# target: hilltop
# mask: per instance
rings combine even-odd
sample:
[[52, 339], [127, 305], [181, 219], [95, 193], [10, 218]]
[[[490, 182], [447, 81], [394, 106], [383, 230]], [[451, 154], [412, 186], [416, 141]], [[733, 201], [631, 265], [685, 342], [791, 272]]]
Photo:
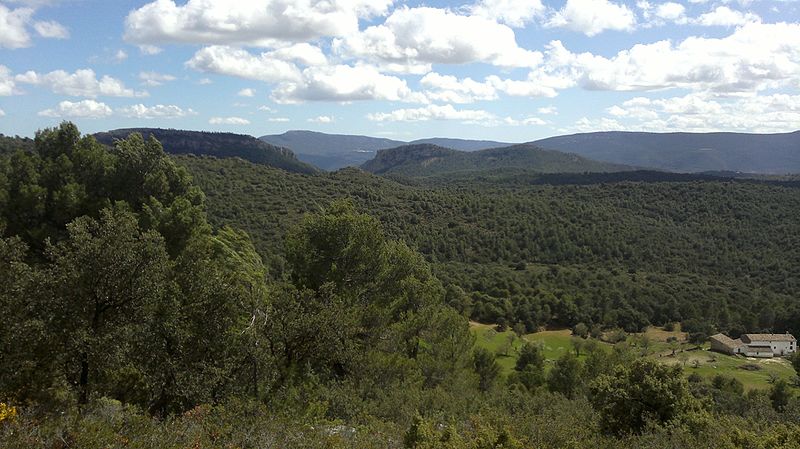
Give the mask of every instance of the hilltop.
[[377, 174], [392, 174], [412, 177], [431, 176], [457, 172], [482, 172], [500, 169], [523, 169], [535, 172], [544, 173], [608, 172], [632, 170], [632, 167], [595, 161], [573, 154], [543, 149], [531, 144], [522, 144], [470, 152], [460, 151], [431, 144], [413, 144], [385, 150], [379, 150], [375, 158], [362, 165], [364, 170]]
[[165, 151], [171, 154], [186, 154], [207, 155], [221, 158], [236, 157], [258, 164], [270, 166], [298, 173], [314, 173], [318, 171], [315, 167], [299, 160], [291, 150], [264, 142], [251, 136], [229, 133], [208, 132], [153, 128], [127, 128], [93, 134], [95, 138], [103, 144], [112, 145], [115, 140], [125, 138], [132, 133], [140, 133], [146, 138], [152, 135], [161, 142]]

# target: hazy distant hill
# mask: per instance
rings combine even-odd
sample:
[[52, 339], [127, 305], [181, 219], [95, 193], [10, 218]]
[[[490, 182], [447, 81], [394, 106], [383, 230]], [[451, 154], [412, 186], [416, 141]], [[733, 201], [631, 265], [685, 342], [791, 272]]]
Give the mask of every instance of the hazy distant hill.
[[218, 157], [238, 157], [254, 163], [271, 166], [293, 172], [302, 173], [314, 173], [318, 171], [315, 167], [299, 160], [291, 150], [266, 143], [252, 136], [229, 133], [206, 132], [151, 128], [130, 128], [98, 133], [94, 135], [97, 140], [104, 144], [111, 145], [115, 139], [126, 138], [129, 134], [137, 132], [146, 137], [153, 135], [160, 141], [167, 153], [176, 154], [187, 154], [208, 155]]
[[266, 135], [259, 138], [264, 141], [276, 145], [292, 149], [299, 159], [327, 170], [333, 170], [348, 166], [357, 166], [373, 158], [378, 150], [393, 148], [408, 144], [427, 143], [465, 151], [472, 151], [510, 145], [507, 143], [491, 141], [439, 138], [431, 138], [408, 142], [390, 139], [355, 135], [329, 134], [311, 131], [294, 130], [277, 135]]
[[631, 170], [626, 166], [594, 161], [577, 155], [550, 150], [544, 150], [532, 144], [522, 144], [469, 152], [459, 151], [430, 144], [414, 144], [378, 151], [376, 157], [362, 165], [363, 170], [378, 174], [394, 174], [404, 176], [430, 176], [456, 172], [486, 171], [504, 168], [523, 169], [544, 173], [605, 172]]
[[634, 132], [602, 132], [553, 137], [532, 142], [540, 147], [575, 153], [595, 160], [681, 172], [726, 171], [756, 173], [800, 173], [800, 131], [791, 133], [777, 134], [703, 133], [669, 133], [665, 134]]

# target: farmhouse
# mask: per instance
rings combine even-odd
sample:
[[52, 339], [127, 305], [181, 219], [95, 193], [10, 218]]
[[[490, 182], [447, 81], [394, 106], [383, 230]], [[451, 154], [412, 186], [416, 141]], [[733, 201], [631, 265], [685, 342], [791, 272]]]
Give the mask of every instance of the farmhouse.
[[739, 338], [734, 340], [723, 334], [719, 333], [709, 338], [712, 350], [728, 354], [740, 354], [749, 357], [760, 357], [767, 358], [775, 356], [783, 356], [797, 352], [797, 340], [792, 334], [744, 334]]

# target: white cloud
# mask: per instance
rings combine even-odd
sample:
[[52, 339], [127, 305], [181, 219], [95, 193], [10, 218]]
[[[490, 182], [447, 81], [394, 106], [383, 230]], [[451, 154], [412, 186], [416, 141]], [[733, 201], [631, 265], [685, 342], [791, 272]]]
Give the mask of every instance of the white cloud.
[[27, 26], [34, 12], [32, 8], [18, 8], [12, 10], [0, 3], [0, 48], [6, 48], [15, 49], [28, 47], [31, 45], [30, 36], [27, 30]]
[[479, 82], [475, 81], [470, 78], [460, 80], [453, 76], [447, 75], [442, 75], [435, 72], [430, 72], [421, 79], [420, 83], [426, 90], [425, 95], [431, 100], [450, 103], [469, 103], [481, 100], [492, 100], [497, 98], [497, 89], [489, 83]]
[[121, 116], [143, 119], [148, 119], [165, 118], [165, 119], [186, 117], [187, 116], [196, 115], [196, 112], [191, 109], [184, 109], [178, 106], [172, 105], [163, 105], [159, 104], [149, 107], [142, 104], [138, 104], [116, 110]]
[[198, 86], [199, 85], [209, 85], [213, 83], [211, 79], [207, 78], [203, 78], [197, 81]]
[[568, 128], [569, 131], [586, 132], [609, 131], [622, 131], [627, 128], [616, 120], [605, 118], [595, 119], [591, 119], [584, 117], [575, 122], [575, 123], [572, 127]]
[[497, 119], [495, 115], [484, 110], [464, 109], [459, 110], [448, 104], [449, 105], [429, 105], [419, 108], [399, 109], [386, 113], [372, 113], [367, 115], [368, 120], [379, 122], [410, 122], [436, 120], [456, 120], [468, 123], [480, 123], [493, 122]]
[[514, 30], [485, 17], [460, 15], [448, 10], [428, 7], [410, 8], [404, 6], [393, 11], [383, 24], [368, 27], [362, 32], [349, 35], [343, 39], [334, 39], [333, 50], [344, 56], [366, 59], [391, 71], [422, 74], [429, 70], [431, 64], [462, 64], [482, 62], [505, 67], [534, 67], [541, 62], [541, 53], [527, 50], [517, 45]]
[[139, 78], [144, 85], [153, 87], [162, 85], [167, 82], [173, 81], [177, 78], [171, 75], [159, 73], [157, 72], [150, 71], [146, 72], [139, 72]]
[[54, 118], [104, 118], [113, 114], [113, 110], [104, 103], [91, 100], [83, 100], [76, 102], [64, 101], [60, 102], [56, 108], [43, 110], [38, 113], [39, 116]]
[[0, 96], [8, 96], [12, 95], [16, 93], [16, 84], [14, 79], [9, 68], [0, 64]]
[[271, 118], [268, 118], [267, 121], [270, 122], [281, 123], [285, 122], [289, 122], [290, 120], [289, 118], [281, 117], [275, 117]]
[[364, 65], [357, 66], [337, 65], [336, 66], [310, 67], [303, 70], [301, 79], [297, 81], [289, 81], [279, 84], [272, 93], [273, 101], [282, 104], [310, 101], [337, 101], [342, 102], [362, 100], [424, 101], [424, 97], [411, 91], [405, 80], [392, 76], [382, 74], [375, 67]]
[[141, 53], [148, 56], [156, 55], [162, 52], [164, 50], [163, 49], [157, 46], [144, 44], [146, 45], [140, 45], [138, 46], [140, 53]]
[[254, 97], [256, 92], [255, 89], [249, 88], [245, 88], [240, 90], [237, 94], [238, 96], [245, 97]]
[[1, 108], [0, 110], [0, 117], [2, 117], [6, 115], [6, 114]]
[[549, 123], [537, 117], [529, 117], [521, 119], [516, 119], [509, 117], [503, 118], [503, 124], [511, 126], [543, 126]]
[[243, 44], [270, 47], [281, 41], [302, 42], [325, 36], [340, 36], [357, 32], [359, 19], [385, 14], [393, 0], [331, 0], [325, 1], [303, 0], [244, 0], [232, 2], [227, 0], [190, 0], [179, 6], [172, 0], [156, 0], [130, 12], [125, 21], [125, 40], [140, 44], [187, 43], [223, 45]]
[[544, 25], [550, 27], [562, 27], [591, 36], [595, 36], [606, 30], [629, 31], [634, 29], [636, 22], [635, 14], [625, 4], [619, 4], [606, 0], [568, 0], [563, 8], [553, 14]]
[[128, 55], [124, 50], [120, 49], [115, 53], [114, 58], [114, 60], [118, 62], [122, 62], [128, 58]]
[[256, 109], [259, 111], [261, 111], [270, 113], [274, 113], [278, 112], [274, 109], [268, 106], [261, 106]]
[[558, 113], [557, 108], [554, 106], [547, 106], [545, 107], [541, 107], [537, 109], [537, 113], [545, 115], [557, 115]]
[[64, 39], [69, 38], [69, 31], [64, 26], [57, 22], [53, 21], [39, 21], [34, 23], [33, 27], [40, 36], [45, 38]]
[[321, 115], [321, 116], [310, 118], [306, 121], [314, 123], [327, 124], [332, 123], [335, 121], [334, 117], [330, 116]]
[[749, 23], [738, 28], [729, 36], [721, 38], [690, 37], [676, 44], [666, 40], [648, 44], [638, 44], [627, 50], [621, 51], [611, 58], [607, 58], [589, 53], [573, 54], [558, 41], [550, 42], [545, 67], [547, 71], [560, 72], [565, 77], [573, 79], [585, 88], [592, 90], [646, 91], [673, 88], [684, 88], [699, 91], [711, 91], [721, 94], [745, 93], [797, 84], [800, 80], [800, 53], [795, 50], [800, 47], [800, 24], [779, 23], [775, 24]]
[[18, 82], [46, 87], [56, 93], [73, 96], [81, 96], [93, 98], [100, 96], [131, 97], [146, 96], [147, 92], [137, 92], [124, 86], [124, 82], [106, 75], [98, 80], [93, 69], [81, 69], [71, 74], [62, 70], [53, 71], [46, 74], [41, 74], [31, 71], [16, 76], [15, 80]]
[[312, 66], [325, 65], [328, 63], [327, 58], [319, 47], [306, 43], [298, 43], [292, 45], [274, 50], [268, 53], [269, 56], [280, 60], [291, 61], [307, 66]]
[[469, 7], [469, 11], [474, 15], [485, 17], [508, 25], [514, 27], [522, 27], [527, 23], [540, 16], [547, 10], [540, 0], [479, 0], [476, 4]]
[[275, 57], [268, 52], [255, 56], [243, 49], [224, 46], [210, 46], [197, 51], [191, 59], [186, 62], [187, 66], [198, 71], [215, 73], [268, 82], [275, 82], [287, 80], [297, 80], [301, 78], [300, 69], [294, 64]]
[[[715, 98], [703, 93], [693, 93], [684, 96], [656, 99], [637, 97], [607, 109], [607, 113], [615, 117], [614, 121], [619, 125], [619, 129], [661, 132], [689, 131], [696, 132], [725, 131], [770, 133], [796, 129], [800, 119], [800, 95], [777, 94], [751, 97]], [[616, 120], [625, 120], [624, 124]]]
[[743, 13], [739, 11], [733, 10], [725, 6], [719, 6], [713, 11], [703, 14], [694, 20], [693, 23], [705, 26], [720, 26], [727, 27], [743, 25], [747, 23], [756, 22], [760, 22], [760, 17], [752, 13]]
[[681, 24], [686, 22], [687, 20], [685, 16], [686, 8], [682, 4], [674, 2], [667, 2], [657, 6], [654, 11], [655, 16], [666, 21], [670, 21]]
[[238, 117], [213, 117], [209, 120], [209, 124], [222, 125], [246, 125], [250, 124], [250, 121], [246, 119]]

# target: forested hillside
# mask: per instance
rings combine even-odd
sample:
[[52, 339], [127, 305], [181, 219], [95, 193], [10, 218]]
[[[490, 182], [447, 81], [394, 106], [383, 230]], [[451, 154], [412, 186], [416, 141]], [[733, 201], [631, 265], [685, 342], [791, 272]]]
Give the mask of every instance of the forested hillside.
[[[180, 158], [208, 194], [211, 221], [235, 222], [253, 236], [257, 248], [279, 272], [284, 232], [305, 213], [318, 210], [338, 197], [354, 197], [362, 209], [379, 218], [390, 234], [405, 241], [428, 257], [440, 277], [453, 287], [451, 302], [478, 320], [522, 322], [530, 329], [547, 324], [573, 325], [580, 321], [635, 330], [649, 323], [662, 324], [669, 321], [699, 319], [725, 331], [796, 329], [800, 310], [796, 299], [800, 288], [800, 225], [800, 193], [794, 184], [779, 185], [653, 173], [653, 182], [606, 178], [586, 185], [575, 178], [595, 179], [596, 174], [565, 176], [569, 183], [538, 184], [532, 176], [507, 182], [465, 180], [402, 183], [352, 169], [311, 177], [288, 174], [241, 162], [203, 158]], [[642, 172], [633, 172], [630, 179], [642, 179]]]
[[316, 173], [316, 168], [297, 159], [293, 152], [289, 149], [271, 145], [251, 136], [228, 133], [189, 131], [154, 128], [133, 128], [114, 130], [95, 134], [94, 137], [100, 142], [106, 145], [113, 145], [116, 140], [125, 139], [132, 133], [140, 133], [146, 138], [153, 136], [160, 142], [166, 152], [172, 154], [186, 154], [209, 155], [217, 157], [238, 157], [254, 163], [271, 166], [298, 173]]
[[412, 177], [440, 175], [457, 172], [478, 172], [509, 168], [521, 169], [545, 173], [596, 172], [629, 171], [630, 167], [594, 161], [572, 154], [547, 150], [528, 144], [516, 145], [470, 152], [458, 151], [431, 144], [413, 144], [385, 150], [379, 150], [375, 158], [363, 164], [362, 169], [377, 174], [387, 174]]

